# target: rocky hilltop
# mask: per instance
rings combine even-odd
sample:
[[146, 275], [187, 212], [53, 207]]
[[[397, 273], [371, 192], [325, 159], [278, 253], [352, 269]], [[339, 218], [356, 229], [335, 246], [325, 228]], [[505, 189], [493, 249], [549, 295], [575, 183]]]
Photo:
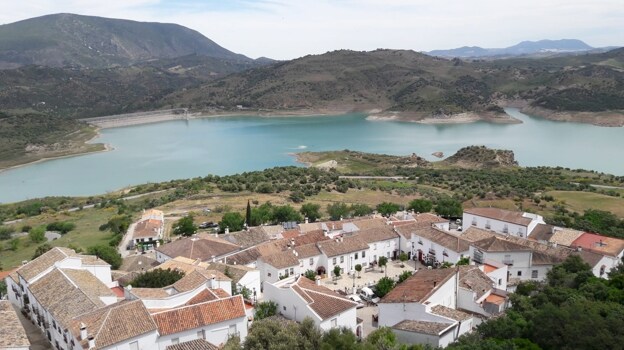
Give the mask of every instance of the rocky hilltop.
[[515, 159], [514, 152], [510, 150], [505, 150], [491, 149], [484, 146], [469, 146], [460, 149], [453, 155], [440, 162], [444, 164], [465, 168], [477, 169], [486, 168], [497, 168], [518, 166], [518, 163]]

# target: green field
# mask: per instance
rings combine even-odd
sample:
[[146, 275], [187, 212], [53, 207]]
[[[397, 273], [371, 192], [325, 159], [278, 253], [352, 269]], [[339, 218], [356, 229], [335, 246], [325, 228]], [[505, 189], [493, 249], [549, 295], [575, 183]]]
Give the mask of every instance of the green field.
[[620, 197], [616, 197], [600, 194], [588, 192], [566, 191], [551, 191], [546, 194], [553, 196], [557, 201], [564, 201], [567, 208], [574, 211], [581, 213], [588, 209], [595, 209], [609, 211], [621, 218], [624, 218], [624, 199]]

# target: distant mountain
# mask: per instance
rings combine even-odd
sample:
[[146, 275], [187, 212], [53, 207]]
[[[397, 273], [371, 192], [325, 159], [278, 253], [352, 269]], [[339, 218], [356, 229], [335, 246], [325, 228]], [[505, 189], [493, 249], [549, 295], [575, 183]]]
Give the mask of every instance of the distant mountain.
[[198, 32], [176, 24], [153, 23], [69, 14], [52, 14], [0, 26], [0, 69], [15, 68], [30, 64], [54, 67], [78, 67], [101, 68], [119, 65], [128, 65], [143, 61], [155, 59], [167, 59], [196, 54], [231, 61], [247, 63], [254, 61], [243, 55], [234, 53], [220, 46]]
[[486, 57], [507, 57], [533, 55], [549, 55], [565, 53], [587, 52], [596, 49], [579, 40], [575, 39], [563, 39], [559, 40], [524, 41], [518, 44], [505, 48], [483, 48], [474, 46], [470, 47], [466, 46], [448, 50], [436, 50], [426, 53], [433, 56], [444, 57], [473, 58]]

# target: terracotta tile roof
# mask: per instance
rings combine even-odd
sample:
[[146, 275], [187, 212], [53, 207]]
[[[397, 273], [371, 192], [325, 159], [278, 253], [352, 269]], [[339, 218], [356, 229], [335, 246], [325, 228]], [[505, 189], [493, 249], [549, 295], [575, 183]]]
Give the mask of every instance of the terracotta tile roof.
[[364, 219], [354, 220], [352, 223], [356, 225], [359, 229], [360, 230], [366, 230], [376, 228], [381, 228], [386, 227], [388, 226], [385, 219], [383, 218], [368, 218]]
[[304, 234], [308, 232], [313, 231], [322, 230], [322, 226], [320, 222], [313, 222], [315, 223], [299, 224], [299, 228], [301, 233]]
[[9, 301], [0, 300], [0, 348], [4, 349], [8, 349], [22, 347], [28, 348], [30, 344], [23, 326], [22, 325], [15, 310]]
[[392, 227], [386, 225], [381, 227], [366, 229], [356, 232], [354, 235], [363, 241], [369, 244], [388, 240], [398, 238], [399, 236]]
[[245, 308], [242, 296], [238, 295], [229, 298], [216, 300], [198, 304], [183, 307], [167, 311], [156, 313], [152, 315], [161, 336], [182, 332], [188, 330], [199, 328], [204, 326], [241, 318], [246, 316]]
[[264, 231], [259, 227], [249, 228], [249, 231], [242, 231], [234, 232], [220, 236], [224, 239], [228, 241], [239, 246], [244, 249], [250, 247], [255, 246], [264, 242], [270, 241], [271, 237]]
[[292, 229], [294, 230], [290, 230], [282, 232], [281, 236], [285, 239], [289, 239], [294, 238], [299, 236], [300, 234], [299, 230]]
[[203, 339], [196, 339], [194, 340], [188, 341], [177, 344], [167, 346], [165, 350], [219, 350], [220, 348], [214, 345]]
[[76, 255], [81, 259], [83, 267], [84, 266], [109, 266], [111, 265], [104, 260], [100, 259], [96, 256], [88, 255]]
[[470, 226], [463, 231], [460, 235], [461, 238], [466, 240], [470, 242], [474, 242], [493, 237], [495, 237], [497, 234], [492, 231], [482, 229]]
[[189, 300], [185, 305], [193, 305], [203, 303], [205, 302], [214, 300], [219, 299], [219, 296], [209, 289], [205, 289]]
[[490, 294], [485, 300], [486, 302], [495, 304], [500, 305], [504, 303], [506, 299], [505, 298], [505, 297], [494, 294]]
[[494, 271], [498, 270], [498, 267], [494, 266], [495, 265], [483, 264], [484, 270], [485, 273], [487, 274]]
[[492, 237], [477, 241], [472, 243], [472, 245], [480, 249], [484, 250], [488, 252], [497, 252], [520, 251], [531, 251], [532, 249], [524, 245], [519, 244], [502, 238], [497, 236]]
[[601, 261], [604, 256], [601, 254], [585, 250], [580, 250], [582, 251], [576, 251], [571, 253], [571, 255], [579, 255], [583, 261], [590, 265], [592, 268], [596, 266]]
[[[86, 325], [88, 334], [94, 337], [95, 344], [97, 348], [104, 348], [118, 343], [156, 330], [157, 328], [148, 311], [141, 300], [134, 300], [132, 301], [124, 301], [104, 307], [84, 315], [76, 317], [72, 322], [71, 330], [75, 337], [79, 339], [81, 322]], [[82, 342], [83, 348], [88, 348], [86, 340]]]
[[71, 280], [77, 288], [81, 290], [92, 299], [99, 300], [99, 297], [112, 297], [116, 295], [107, 286], [91, 273], [86, 270], [66, 269], [61, 269], [61, 272]]
[[274, 254], [258, 258], [265, 263], [277, 269], [281, 269], [289, 267], [298, 266], [300, 262], [291, 249]]
[[243, 265], [229, 265], [221, 263], [209, 263], [207, 268], [218, 271], [224, 274], [227, 270], [229, 276], [233, 282], [238, 283], [248, 272], [256, 270]]
[[433, 270], [423, 269], [418, 271], [406, 280], [397, 286], [381, 299], [380, 303], [395, 303], [412, 302], [423, 303], [449, 279], [456, 273], [456, 269], [452, 268], [444, 269], [431, 269]]
[[5, 278], [10, 276], [13, 273], [17, 271], [17, 268], [14, 269], [5, 271], [0, 271], [0, 280], [4, 280]]
[[413, 332], [428, 334], [433, 335], [442, 335], [443, 331], [454, 325], [450, 323], [430, 322], [426, 321], [404, 320], [391, 327], [394, 329]]
[[227, 298], [231, 296], [224, 290], [220, 288], [218, 288], [210, 290], [220, 298]]
[[256, 261], [262, 255], [257, 247], [247, 249], [238, 253], [231, 255], [227, 256], [226, 260], [228, 264], [245, 265], [250, 264]]
[[167, 298], [170, 296], [165, 289], [161, 288], [133, 288], [129, 292], [140, 299], [162, 299]]
[[533, 221], [529, 218], [524, 217], [522, 212], [518, 212], [505, 210], [496, 208], [470, 208], [463, 211], [470, 214], [488, 218], [511, 223], [523, 226], [527, 226]]
[[155, 238], [159, 237], [159, 232], [161, 232], [164, 225], [163, 221], [152, 219], [149, 219], [138, 222], [136, 225], [133, 234], [133, 239], [142, 238]]
[[590, 233], [584, 233], [572, 243], [571, 247], [580, 247], [594, 252], [616, 257], [620, 255], [624, 249], [624, 240], [611, 237], [608, 237]]
[[184, 238], [162, 245], [155, 250], [172, 258], [180, 256], [192, 259], [199, 259], [203, 261], [210, 260], [213, 256], [217, 257], [238, 251], [240, 248], [236, 245], [222, 239], [212, 238], [214, 239], [198, 238]]
[[310, 243], [312, 244], [308, 244], [294, 247], [294, 251], [296, 251], [298, 255], [297, 258], [300, 259], [304, 259], [312, 257], [321, 255], [322, 253], [318, 247], [315, 243]]
[[459, 267], [459, 286], [465, 289], [473, 291], [476, 295], [477, 299], [480, 299], [486, 292], [490, 291], [494, 288], [492, 280], [482, 271], [475, 265], [465, 265]]
[[179, 280], [175, 282], [172, 286], [174, 288], [181, 293], [193, 290], [203, 285], [207, 284], [208, 278], [201, 273], [196, 270], [194, 270], [188, 273], [183, 277]]
[[405, 237], [412, 237], [412, 235], [421, 237], [452, 251], [459, 253], [464, 252], [469, 250], [470, 242], [460, 237], [434, 227], [430, 225], [420, 224], [416, 223], [416, 224], [397, 227], [396, 230], [404, 233], [400, 234]]
[[67, 248], [57, 247], [52, 248], [52, 249], [19, 268], [17, 272], [20, 276], [28, 282], [32, 279], [52, 266], [57, 262], [64, 260], [68, 257], [78, 255], [72, 250]]
[[549, 242], [558, 244], [566, 246], [572, 246], [574, 241], [580, 237], [584, 232], [572, 229], [565, 228], [559, 229], [561, 228], [556, 228], [549, 241]]
[[271, 237], [274, 236], [279, 235], [284, 232], [284, 229], [282, 225], [269, 225], [267, 226], [260, 226], [259, 228], [264, 231], [267, 235]]
[[430, 224], [437, 223], [445, 223], [449, 221], [449, 220], [436, 215], [431, 213], [422, 213], [415, 215], [415, 218], [418, 223], [432, 223]]
[[130, 256], [123, 259], [123, 262], [119, 269], [125, 271], [131, 272], [136, 271], [146, 271], [158, 265], [158, 261], [152, 258], [148, 257], [144, 255], [137, 255], [133, 256]]
[[332, 257], [346, 254], [364, 250], [368, 250], [369, 247], [367, 243], [363, 241], [360, 237], [354, 236], [351, 236], [330, 240], [325, 241], [317, 243], [319, 248], [327, 257]]
[[467, 320], [473, 317], [473, 315], [454, 309], [441, 305], [437, 305], [431, 308], [431, 312], [434, 314], [452, 319], [458, 321], [462, 321]]
[[307, 234], [300, 235], [294, 238], [294, 240], [295, 246], [299, 246], [308, 244], [330, 240], [330, 238], [326, 236], [322, 230], [314, 230], [316, 231], [312, 231], [305, 233]]
[[356, 303], [343, 297], [335, 292], [323, 286], [318, 286], [312, 281], [301, 275], [296, 282], [289, 287], [303, 298], [307, 302], [309, 307], [323, 320], [327, 319], [335, 315], [339, 314], [356, 307]]
[[124, 298], [124, 291], [123, 287], [119, 286], [117, 286], [112, 288], [111, 289], [111, 290], [116, 296], [120, 298]]

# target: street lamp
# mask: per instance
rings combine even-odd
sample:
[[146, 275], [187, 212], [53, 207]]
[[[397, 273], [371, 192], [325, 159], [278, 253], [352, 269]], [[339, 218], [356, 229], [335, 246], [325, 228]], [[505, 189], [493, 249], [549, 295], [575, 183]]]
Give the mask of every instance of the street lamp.
[[353, 265], [353, 257], [351, 257], [351, 270], [353, 282], [353, 294], [355, 294], [355, 272], [353, 268], [354, 268]]

